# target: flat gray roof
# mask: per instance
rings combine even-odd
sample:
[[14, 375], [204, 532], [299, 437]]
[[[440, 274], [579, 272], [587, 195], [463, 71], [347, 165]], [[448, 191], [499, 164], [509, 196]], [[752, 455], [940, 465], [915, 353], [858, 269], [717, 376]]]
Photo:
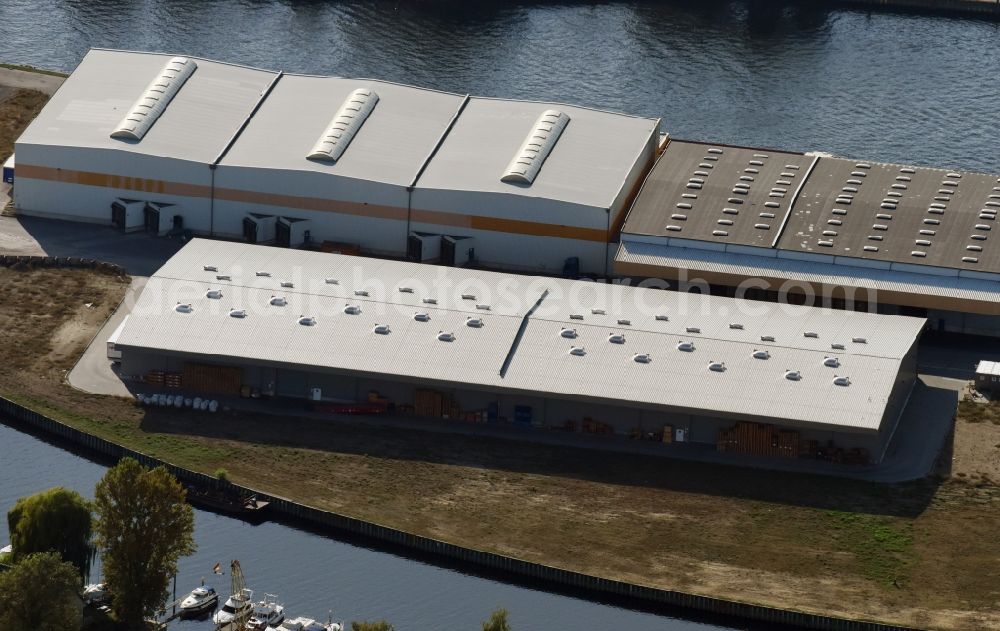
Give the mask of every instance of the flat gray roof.
[[[225, 157], [221, 165], [315, 172], [409, 186], [458, 111], [464, 96], [373, 80], [294, 75], [283, 75]], [[307, 159], [310, 150], [327, 128], [346, 97], [357, 88], [370, 89], [378, 95], [377, 104], [351, 141], [342, 157], [335, 162], [321, 162]]]
[[[650, 142], [657, 142], [659, 120], [560, 104], [475, 97], [470, 100], [417, 183], [417, 188], [428, 189], [485, 192], [555, 200], [609, 209], [627, 180], [634, 165]], [[569, 115], [570, 120], [530, 186], [504, 182], [500, 179], [541, 114], [551, 108]]]
[[1000, 176], [975, 173], [824, 157], [819, 159], [795, 203], [791, 217], [777, 246], [782, 249], [984, 272], [1000, 273], [1000, 228], [994, 219], [1000, 207]]
[[671, 140], [643, 185], [622, 231], [633, 234], [672, 237], [770, 247], [777, 237], [796, 190], [802, 183], [814, 158], [800, 154], [779, 151], [754, 149], [687, 141]]
[[[598, 403], [775, 420], [857, 431], [877, 431], [903, 358], [912, 347], [922, 327], [922, 319], [787, 306], [582, 281], [493, 273], [400, 262], [194, 239], [152, 276], [117, 340], [119, 345], [187, 355], [206, 361], [253, 361], [451, 384], [458, 386], [586, 400]], [[834, 375], [851, 377], [850, 386], [833, 385]], [[314, 327], [298, 324], [301, 314], [317, 318]], [[801, 370], [801, 381], [785, 379], [785, 370]], [[174, 310], [176, 302], [192, 304], [191, 314]], [[725, 362], [724, 372], [710, 371], [709, 362]], [[439, 341], [439, 331], [453, 332], [454, 341]], [[229, 309], [246, 309], [245, 318], [230, 317]], [[649, 353], [653, 361], [640, 364], [633, 356]], [[374, 333], [377, 324], [389, 325], [391, 334]], [[269, 303], [275, 295], [286, 299], [284, 307]], [[222, 291], [220, 300], [207, 297], [209, 289]], [[756, 350], [767, 350], [769, 359], [753, 358]], [[569, 353], [573, 345], [584, 348], [582, 356]], [[611, 334], [624, 336], [624, 343], [611, 343]], [[692, 343], [692, 351], [677, 349], [680, 342]], [[468, 318], [480, 319], [482, 327], [468, 326]], [[823, 365], [828, 357], [836, 357], [837, 367]], [[360, 314], [345, 313], [348, 305], [359, 307]], [[428, 321], [414, 319], [415, 312], [427, 313]], [[574, 329], [576, 337], [564, 337], [562, 329]]]
[[111, 149], [209, 163], [213, 162], [237, 131], [278, 73], [191, 57], [198, 66], [153, 124], [148, 133], [138, 142], [110, 138], [111, 133], [172, 56], [167, 54], [91, 49], [16, 142], [28, 144]]

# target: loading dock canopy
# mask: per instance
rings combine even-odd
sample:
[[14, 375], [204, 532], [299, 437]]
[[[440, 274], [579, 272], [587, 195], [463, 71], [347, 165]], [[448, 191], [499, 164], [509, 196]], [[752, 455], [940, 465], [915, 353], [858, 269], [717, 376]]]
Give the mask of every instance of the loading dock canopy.
[[[271, 365], [326, 371], [639, 408], [865, 432], [879, 429], [903, 360], [910, 356], [924, 319], [797, 307], [570, 280], [512, 275], [195, 239], [174, 256], [150, 279], [119, 338], [118, 346], [218, 363]], [[851, 385], [835, 385], [835, 377], [848, 377]]]

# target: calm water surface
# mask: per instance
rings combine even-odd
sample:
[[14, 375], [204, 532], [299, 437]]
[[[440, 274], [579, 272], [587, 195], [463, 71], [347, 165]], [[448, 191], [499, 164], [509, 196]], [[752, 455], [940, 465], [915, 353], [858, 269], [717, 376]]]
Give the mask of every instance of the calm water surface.
[[777, 0], [749, 2], [591, 3], [442, 2], [402, 3], [341, 3], [250, 0], [102, 0], [5, 0], [0, 5], [0, 59], [70, 70], [90, 46], [175, 52], [288, 71], [381, 78], [462, 93], [569, 102], [661, 118], [673, 136], [804, 150], [819, 150], [857, 157], [971, 169], [1000, 170], [997, 123], [1000, 118], [1000, 21], [823, 8], [824, 2], [783, 3]]
[[[654, 615], [501, 583], [341, 542], [272, 523], [257, 526], [202, 511], [195, 511], [195, 534], [199, 551], [180, 561], [177, 583], [179, 595], [192, 589], [203, 578], [226, 594], [229, 560], [239, 558], [249, 585], [259, 597], [264, 591], [277, 593], [291, 614], [324, 619], [331, 608], [336, 618], [349, 620], [387, 618], [400, 630], [474, 631], [491, 610], [501, 605], [510, 611], [511, 621], [517, 630], [608, 629], [687, 631], [723, 628]], [[55, 485], [69, 486], [89, 498], [106, 468], [0, 423], [0, 547], [9, 540], [5, 515], [18, 498]], [[211, 631], [210, 622], [180, 621], [170, 627], [179, 631]], [[212, 576], [212, 568], [218, 561], [228, 568], [226, 576]], [[99, 562], [94, 569], [95, 577], [100, 574]]]
[[[569, 3], [453, 2], [336, 4], [323, 2], [152, 0], [4, 0], [0, 5], [0, 60], [71, 70], [90, 46], [173, 52], [295, 72], [379, 78], [461, 93], [566, 102], [663, 118], [663, 128], [675, 136], [801, 150], [822, 150], [846, 156], [1000, 172], [1000, 23], [985, 20], [819, 8], [778, 2]], [[342, 618], [388, 617], [401, 629], [472, 629], [496, 605], [510, 608], [516, 629], [693, 629], [698, 625], [502, 584], [269, 524], [254, 527], [199, 511], [196, 522], [199, 553], [182, 561], [179, 589], [190, 588], [217, 563], [240, 557], [253, 587], [278, 591], [292, 612], [319, 617], [332, 607]], [[59, 483], [90, 495], [104, 468], [0, 425], [0, 512], [5, 512], [16, 498]], [[5, 522], [0, 521], [0, 540], [6, 537]], [[186, 623], [180, 629], [207, 628]]]

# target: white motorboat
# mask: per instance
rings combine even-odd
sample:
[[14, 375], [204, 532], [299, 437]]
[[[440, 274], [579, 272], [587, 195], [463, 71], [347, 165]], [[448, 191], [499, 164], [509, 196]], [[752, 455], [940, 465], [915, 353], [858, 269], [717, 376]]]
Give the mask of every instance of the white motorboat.
[[254, 605], [252, 616], [247, 624], [247, 629], [251, 631], [265, 631], [270, 628], [276, 627], [282, 623], [285, 618], [283, 606], [277, 602], [277, 596], [264, 593], [264, 599]]
[[212, 610], [217, 606], [219, 598], [218, 594], [213, 587], [203, 585], [198, 587], [188, 594], [181, 602], [179, 606], [181, 617], [195, 617], [199, 615], [204, 614]]
[[98, 606], [106, 604], [110, 601], [110, 596], [105, 583], [98, 583], [96, 584], [89, 584], [85, 586], [81, 596], [85, 604], [90, 605]]
[[297, 617], [295, 618], [286, 620], [276, 627], [269, 627], [267, 631], [344, 631], [344, 623], [328, 621], [325, 625], [313, 619], [304, 617]]
[[13, 552], [13, 546], [8, 544], [0, 549], [0, 555], [12, 554]]
[[227, 625], [235, 620], [238, 615], [246, 614], [248, 616], [252, 609], [253, 605], [252, 600], [252, 590], [244, 589], [240, 593], [230, 596], [226, 601], [223, 607], [215, 613], [212, 619], [217, 626], [222, 626]]

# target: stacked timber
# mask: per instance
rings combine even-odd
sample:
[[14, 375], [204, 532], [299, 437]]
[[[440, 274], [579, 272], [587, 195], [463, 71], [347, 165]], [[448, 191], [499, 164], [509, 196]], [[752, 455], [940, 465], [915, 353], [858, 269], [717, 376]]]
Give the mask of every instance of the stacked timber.
[[795, 458], [799, 456], [800, 450], [799, 432], [781, 429], [772, 425], [747, 422], [741, 422], [730, 428], [724, 428], [719, 431], [717, 443], [717, 450], [721, 452], [755, 455], [787, 457]]
[[193, 363], [186, 363], [183, 368], [182, 379], [186, 389], [191, 391], [238, 395], [240, 394], [242, 382], [242, 369], [234, 367], [217, 366]]

